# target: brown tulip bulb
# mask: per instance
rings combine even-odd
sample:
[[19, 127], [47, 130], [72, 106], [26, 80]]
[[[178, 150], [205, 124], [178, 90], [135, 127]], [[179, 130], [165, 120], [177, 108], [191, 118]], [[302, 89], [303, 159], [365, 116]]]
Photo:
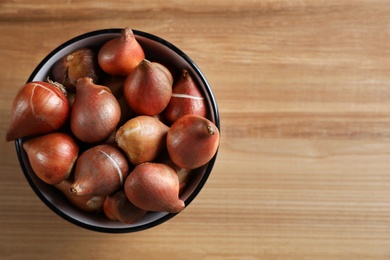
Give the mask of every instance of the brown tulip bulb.
[[71, 204], [80, 209], [86, 212], [97, 212], [101, 210], [103, 206], [106, 197], [104, 196], [75, 196], [70, 192], [70, 188], [73, 182], [73, 178], [68, 178], [60, 183], [55, 185], [54, 186], [61, 191]]
[[155, 62], [151, 62], [145, 59], [133, 70], [133, 71], [126, 79], [124, 86], [124, 96], [129, 106], [136, 114], [154, 116], [162, 112], [168, 104], [172, 94], [173, 77], [167, 68], [160, 64]]
[[126, 179], [124, 186], [124, 190], [127, 197], [133, 204], [142, 209], [149, 211], [157, 211], [175, 213], [182, 211], [185, 206], [184, 202], [179, 198], [179, 182], [178, 177], [174, 169], [165, 164], [155, 163], [143, 163], [136, 166]]
[[122, 188], [120, 190], [106, 197], [103, 207], [103, 210], [106, 216], [111, 220], [117, 220], [123, 223], [130, 224], [135, 223], [148, 212], [139, 208], [129, 201], [124, 192]]
[[54, 80], [60, 83], [69, 90], [74, 90], [76, 86], [78, 78], [90, 77], [93, 81], [93, 82], [97, 82], [99, 78], [100, 70], [99, 66], [97, 62], [97, 57], [96, 53], [92, 50], [88, 48], [81, 48], [65, 56], [60, 59], [53, 65], [52, 70], [52, 75]]
[[28, 83], [23, 86], [15, 97], [14, 100], [11, 112], [11, 120], [9, 128], [6, 134], [6, 140], [9, 141], [15, 140], [19, 138], [53, 132], [59, 129], [64, 125], [68, 118], [70, 109], [68, 101], [64, 92], [54, 85], [47, 82], [36, 81]]
[[96, 196], [106, 196], [120, 189], [123, 185], [125, 179], [129, 171], [129, 166], [125, 156], [124, 156], [120, 150], [112, 145], [106, 144], [94, 146], [87, 150], [80, 155], [76, 163], [74, 175], [74, 182], [70, 189], [71, 193], [77, 196], [93, 195]]
[[219, 131], [215, 124], [209, 120], [203, 117], [195, 115], [185, 115], [174, 122], [167, 133], [167, 149], [170, 157], [173, 163], [182, 168], [190, 170], [197, 168], [204, 165], [211, 160], [214, 155], [215, 155], [219, 145]]
[[98, 62], [103, 71], [112, 76], [126, 76], [130, 74], [133, 70], [145, 57], [144, 51], [138, 42], [133, 32], [130, 28], [125, 28], [122, 32], [121, 36], [108, 41], [101, 47], [98, 53]]
[[40, 179], [46, 183], [52, 185], [57, 184], [69, 177], [79, 153], [79, 148], [77, 143], [70, 135], [59, 132], [54, 132], [30, 139], [23, 142], [23, 147], [26, 152], [33, 170]]
[[166, 146], [166, 137], [169, 127], [164, 124], [156, 118], [148, 116], [138, 116], [131, 119], [117, 130], [115, 139], [118, 145], [125, 153], [130, 162], [134, 165], [153, 160], [157, 157]]
[[94, 84], [90, 78], [82, 78], [77, 81], [76, 93], [70, 116], [70, 124], [72, 132], [79, 140], [88, 143], [94, 143], [102, 141], [109, 137], [116, 129], [121, 116], [120, 106], [117, 100], [108, 88], [100, 85]]
[[207, 109], [205, 101], [201, 92], [197, 84], [193, 79], [188, 70], [184, 69], [178, 81], [174, 84], [173, 88], [173, 92], [169, 103], [165, 110], [165, 117], [171, 124], [181, 117], [188, 114], [193, 114], [205, 117], [207, 113]]

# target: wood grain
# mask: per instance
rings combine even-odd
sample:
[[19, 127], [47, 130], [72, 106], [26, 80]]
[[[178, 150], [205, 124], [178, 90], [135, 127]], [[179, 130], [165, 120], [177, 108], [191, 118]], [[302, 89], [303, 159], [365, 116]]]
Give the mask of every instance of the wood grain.
[[7, 259], [148, 259], [390, 259], [390, 48], [390, 3], [382, 0], [324, 1], [297, 0], [233, 1], [106, 1], [73, 0], [54, 1], [0, 0], [0, 80], [0, 134], [4, 136], [8, 126], [13, 97], [38, 63], [55, 47], [74, 36], [96, 29], [127, 26], [155, 34], [173, 43], [191, 57], [205, 74], [213, 89], [220, 110], [222, 139], [216, 165], [203, 190], [185, 211], [166, 223], [145, 231], [129, 234], [103, 234], [81, 229], [68, 223], [49, 210], [35, 195], [24, 178], [17, 160], [14, 144], [1, 141], [0, 173], [0, 259]]

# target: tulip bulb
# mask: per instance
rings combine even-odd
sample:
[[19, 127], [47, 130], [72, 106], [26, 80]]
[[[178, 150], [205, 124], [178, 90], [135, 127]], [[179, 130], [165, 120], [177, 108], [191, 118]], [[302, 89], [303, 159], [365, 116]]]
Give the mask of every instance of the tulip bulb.
[[107, 138], [115, 131], [120, 119], [121, 113], [120, 106], [118, 102], [111, 92], [107, 87], [95, 84], [94, 84], [90, 78], [82, 78], [77, 81], [76, 93], [70, 116], [70, 124], [72, 132], [77, 138], [86, 143], [94, 143], [102, 141]]
[[54, 186], [61, 191], [71, 204], [80, 209], [87, 212], [97, 212], [101, 210], [103, 206], [106, 197], [104, 196], [75, 196], [70, 192], [70, 188], [73, 182], [73, 178], [68, 178], [60, 183], [55, 185]]
[[167, 148], [169, 156], [174, 164], [182, 168], [190, 170], [197, 168], [206, 164], [215, 155], [219, 145], [219, 131], [215, 124], [206, 118], [196, 115], [185, 115], [174, 122], [170, 128], [167, 135]]
[[11, 112], [11, 120], [9, 128], [6, 134], [6, 140], [10, 141], [29, 136], [49, 133], [60, 129], [65, 123], [67, 121], [70, 109], [68, 101], [65, 94], [56, 86], [47, 82], [39, 81], [26, 83], [19, 91], [14, 100]]
[[103, 71], [112, 76], [127, 76], [145, 57], [144, 51], [136, 39], [133, 31], [129, 28], [125, 28], [122, 32], [121, 36], [113, 39], [105, 43], [100, 49], [98, 55], [98, 62]]
[[52, 75], [54, 80], [60, 83], [65, 86], [69, 90], [74, 90], [76, 86], [78, 78], [90, 77], [93, 81], [93, 82], [97, 82], [99, 78], [100, 69], [97, 62], [97, 56], [94, 51], [88, 48], [83, 48], [75, 51], [67, 55], [60, 59], [53, 65], [52, 70]]
[[173, 213], [177, 213], [183, 210], [185, 207], [184, 201], [179, 198], [179, 180], [176, 171], [166, 164], [154, 163], [143, 163], [136, 166], [126, 179], [124, 186], [124, 190], [127, 197], [133, 204], [142, 209], [149, 211], [157, 211]]
[[169, 127], [164, 124], [156, 118], [148, 116], [138, 116], [131, 119], [118, 129], [116, 133], [115, 139], [118, 145], [125, 153], [130, 162], [134, 165], [153, 160], [159, 155], [166, 145], [166, 137]]
[[40, 179], [46, 183], [52, 185], [57, 184], [69, 177], [79, 153], [79, 148], [77, 143], [70, 135], [59, 132], [55, 132], [30, 139], [23, 142], [23, 147], [26, 152], [33, 170]]
[[145, 115], [154, 116], [162, 112], [168, 104], [172, 94], [172, 89], [173, 79], [172, 75], [168, 69], [160, 63], [152, 62], [145, 59], [139, 63], [139, 64], [126, 79], [124, 86], [124, 96], [129, 106], [135, 113]]
[[184, 69], [178, 81], [174, 84], [173, 88], [173, 92], [169, 103], [165, 110], [165, 117], [171, 124], [181, 117], [188, 114], [193, 114], [205, 117], [207, 113], [207, 109], [205, 101], [203, 96], [197, 84], [193, 79], [191, 75], [188, 70]]
[[74, 175], [74, 182], [70, 188], [71, 194], [78, 196], [92, 195], [97, 196], [106, 196], [118, 190], [122, 187], [126, 177], [127, 177], [129, 170], [129, 166], [125, 156], [116, 148], [113, 145], [105, 144], [94, 146], [87, 150], [80, 155], [76, 163]]

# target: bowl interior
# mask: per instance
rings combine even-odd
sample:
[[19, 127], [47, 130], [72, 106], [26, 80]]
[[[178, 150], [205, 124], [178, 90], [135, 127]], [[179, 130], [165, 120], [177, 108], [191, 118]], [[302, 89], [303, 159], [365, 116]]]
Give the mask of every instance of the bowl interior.
[[[114, 233], [132, 232], [152, 227], [165, 221], [173, 217], [175, 214], [160, 212], [148, 212], [142, 219], [135, 223], [131, 224], [125, 224], [120, 222], [108, 220], [103, 214], [90, 213], [84, 212], [76, 208], [68, 202], [65, 198], [56, 188], [41, 181], [35, 174], [31, 168], [27, 155], [22, 147], [23, 139], [19, 139], [15, 142], [17, 152], [22, 169], [30, 185], [43, 202], [56, 213], [67, 220], [75, 224], [91, 230]], [[192, 60], [176, 47], [168, 42], [156, 36], [144, 32], [133, 30], [138, 41], [144, 49], [147, 59], [165, 64], [170, 64], [175, 70], [180, 71], [185, 68], [191, 72], [204, 94], [208, 108], [208, 117], [219, 129], [219, 121], [217, 105], [210, 87], [204, 76]], [[29, 81], [43, 81], [50, 73], [51, 68], [55, 62], [67, 54], [84, 47], [98, 48], [112, 38], [119, 37], [122, 29], [109, 29], [96, 31], [81, 35], [66, 42], [51, 52], [36, 68], [28, 80]], [[206, 165], [196, 170], [191, 175], [191, 179], [182, 193], [180, 197], [185, 201], [186, 207], [194, 199], [201, 189], [206, 181], [212, 169], [216, 156]]]

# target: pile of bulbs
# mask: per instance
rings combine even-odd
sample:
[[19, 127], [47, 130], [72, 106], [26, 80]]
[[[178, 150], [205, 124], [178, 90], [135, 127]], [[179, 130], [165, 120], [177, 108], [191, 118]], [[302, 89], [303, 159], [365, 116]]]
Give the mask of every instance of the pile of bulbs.
[[22, 86], [15, 98], [11, 113], [11, 122], [6, 137], [7, 141], [23, 138], [23, 145], [34, 173], [44, 182], [59, 189], [71, 203], [82, 210], [90, 212], [103, 212], [108, 219], [133, 224], [149, 211], [176, 213], [184, 209], [185, 204], [180, 195], [194, 170], [208, 163], [216, 153], [219, 145], [219, 131], [215, 124], [206, 118], [208, 110], [202, 93], [188, 70], [174, 71], [170, 65], [146, 60], [143, 48], [137, 41], [131, 29], [126, 27], [120, 36], [108, 41], [96, 50], [89, 48], [82, 48], [66, 55], [55, 63], [51, 69], [51, 80], [30, 82]]

